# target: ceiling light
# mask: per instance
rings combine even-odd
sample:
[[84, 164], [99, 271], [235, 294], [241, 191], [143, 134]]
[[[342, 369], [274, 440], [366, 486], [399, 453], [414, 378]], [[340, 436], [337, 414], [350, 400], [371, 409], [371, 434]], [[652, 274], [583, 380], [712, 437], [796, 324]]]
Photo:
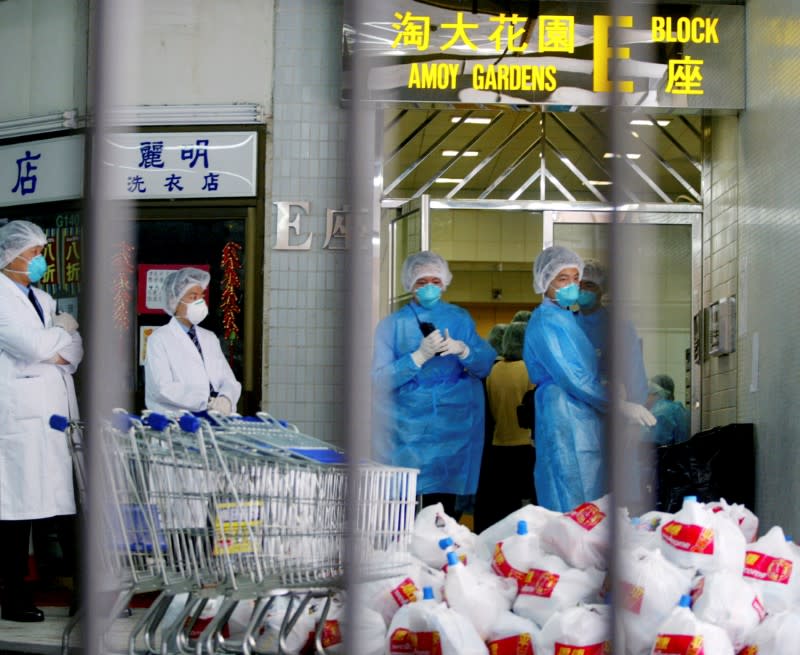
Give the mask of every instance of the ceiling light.
[[[491, 123], [492, 119], [487, 117], [468, 117], [465, 119], [463, 119], [465, 123], [478, 124], [487, 124]], [[456, 116], [451, 118], [451, 123], [458, 123], [462, 121], [462, 117]]]
[[444, 184], [458, 184], [464, 181], [463, 178], [449, 178], [441, 177], [435, 179], [435, 183]]
[[[634, 160], [641, 158], [641, 153], [626, 153], [625, 156], [627, 159]], [[603, 156], [604, 159], [619, 158], [619, 155], [610, 152], [606, 152]]]
[[459, 152], [461, 157], [477, 157], [480, 152], [472, 150], [467, 150], [462, 152], [457, 150], [443, 150], [441, 154], [445, 157], [454, 157], [459, 155]]
[[613, 182], [612, 181], [604, 180], [589, 180], [588, 183], [589, 184], [593, 186], [607, 186], [613, 184]]
[[670, 124], [670, 120], [658, 120], [654, 123], [651, 119], [633, 119], [628, 123], [631, 125], [652, 126], [656, 123], [660, 126], [665, 127]]

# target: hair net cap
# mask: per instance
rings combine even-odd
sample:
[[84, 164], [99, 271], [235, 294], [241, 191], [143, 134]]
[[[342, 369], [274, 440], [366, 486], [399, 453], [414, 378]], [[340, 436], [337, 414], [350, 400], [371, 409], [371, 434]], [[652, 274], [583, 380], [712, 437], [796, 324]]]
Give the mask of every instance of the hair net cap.
[[409, 255], [406, 259], [403, 265], [402, 274], [402, 283], [406, 291], [411, 291], [416, 281], [423, 277], [437, 277], [441, 279], [446, 290], [452, 280], [452, 276], [447, 263], [441, 256], [434, 252], [430, 251], [422, 251]]
[[499, 354], [502, 354], [502, 348], [503, 336], [509, 324], [502, 323], [494, 325], [490, 330], [487, 337], [487, 341], [492, 348]]
[[8, 223], [0, 228], [0, 268], [5, 268], [22, 252], [34, 246], [45, 246], [48, 238], [39, 226], [26, 220], [16, 220]]
[[509, 323], [509, 325], [504, 334], [502, 344], [502, 353], [505, 358], [509, 360], [521, 360], [523, 357], [523, 349], [525, 334], [527, 327], [527, 323], [520, 321]]
[[544, 294], [552, 282], [563, 269], [570, 268], [578, 268], [579, 276], [583, 275], [584, 262], [574, 251], [562, 246], [552, 246], [545, 249], [537, 256], [533, 266], [533, 287], [535, 292]]
[[648, 385], [650, 393], [656, 393], [669, 400], [674, 400], [674, 380], [668, 375], [664, 374], [660, 374], [652, 377]]
[[587, 259], [584, 263], [584, 267], [581, 279], [587, 281], [595, 283], [603, 290], [606, 288], [606, 270], [604, 265], [599, 260], [593, 259]]
[[210, 273], [196, 268], [188, 267], [171, 272], [165, 277], [163, 290], [165, 310], [170, 316], [174, 314], [181, 299], [192, 286], [198, 285], [204, 290], [207, 288], [210, 281]]

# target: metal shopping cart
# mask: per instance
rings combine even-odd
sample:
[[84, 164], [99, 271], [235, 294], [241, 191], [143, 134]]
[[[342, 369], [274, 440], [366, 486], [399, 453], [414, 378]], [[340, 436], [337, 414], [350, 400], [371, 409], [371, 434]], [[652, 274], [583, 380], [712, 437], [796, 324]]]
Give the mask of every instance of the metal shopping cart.
[[[369, 577], [387, 577], [398, 573], [409, 561], [409, 541], [413, 527], [416, 471], [366, 462], [350, 468], [341, 450], [300, 432], [294, 426], [265, 414], [244, 418], [146, 415], [140, 418], [120, 412], [103, 428], [105, 497], [110, 500], [103, 513], [108, 560], [102, 563], [118, 582], [115, 609], [124, 607], [134, 594], [157, 588], [161, 593], [131, 631], [128, 652], [192, 653], [251, 652], [264, 617], [280, 605], [284, 612], [277, 652], [282, 652], [284, 638], [311, 603], [320, 605], [320, 618], [313, 639], [317, 653], [325, 653], [328, 624], [325, 617], [344, 581], [346, 526], [357, 536], [360, 574]], [[252, 609], [243, 638], [237, 641], [225, 640], [223, 627], [240, 603]], [[199, 635], [191, 632], [206, 605], [214, 598], [223, 599], [220, 608]], [[182, 603], [179, 613], [168, 622], [163, 619], [178, 597]]]

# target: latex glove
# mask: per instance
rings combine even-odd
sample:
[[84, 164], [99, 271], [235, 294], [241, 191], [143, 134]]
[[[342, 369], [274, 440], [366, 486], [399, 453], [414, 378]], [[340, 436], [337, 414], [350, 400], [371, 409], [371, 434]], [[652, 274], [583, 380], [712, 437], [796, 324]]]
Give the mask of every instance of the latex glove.
[[79, 326], [78, 321], [70, 314], [65, 312], [63, 313], [55, 314], [52, 319], [53, 326], [62, 328], [66, 331], [71, 334], [77, 331]]
[[620, 409], [624, 417], [632, 423], [648, 427], [652, 427], [656, 425], [657, 419], [645, 406], [638, 404], [625, 401], [620, 402]]
[[459, 358], [464, 359], [469, 355], [469, 348], [465, 342], [456, 339], [452, 339], [449, 335], [449, 332], [446, 328], [445, 333], [445, 337], [442, 346], [438, 352], [442, 355], [457, 355]]
[[217, 396], [209, 399], [208, 404], [208, 411], [214, 411], [226, 416], [231, 414], [233, 408], [230, 400], [226, 397], [218, 394]]
[[443, 338], [439, 330], [437, 329], [432, 332], [423, 338], [417, 350], [413, 352], [411, 356], [416, 365], [420, 367], [426, 362], [432, 358], [440, 351], [443, 342]]

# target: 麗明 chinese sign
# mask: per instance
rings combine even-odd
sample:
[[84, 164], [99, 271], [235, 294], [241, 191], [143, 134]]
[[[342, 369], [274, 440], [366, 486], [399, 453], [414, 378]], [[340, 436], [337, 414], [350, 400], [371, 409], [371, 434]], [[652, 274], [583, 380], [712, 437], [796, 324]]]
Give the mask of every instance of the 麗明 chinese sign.
[[456, 10], [464, 3], [417, 0], [377, 0], [366, 9], [369, 15], [358, 26], [350, 27], [349, 53], [369, 59], [369, 71], [363, 92], [369, 100], [562, 105], [572, 106], [605, 105], [611, 101], [610, 92], [617, 91], [617, 102], [630, 106], [738, 109], [744, 106], [744, 7], [732, 5], [660, 5], [662, 13], [610, 16], [598, 13], [600, 4], [541, 2], [538, 15], [530, 16], [480, 7], [498, 4], [477, 2], [477, 13]]
[[79, 135], [25, 142], [0, 147], [0, 206], [37, 203], [80, 198], [83, 194], [84, 148], [84, 137]]
[[187, 132], [183, 133], [120, 133], [107, 136], [111, 162], [105, 162], [111, 166], [109, 193], [112, 197], [134, 199], [173, 198], [247, 197], [256, 195], [256, 172], [257, 140], [255, 132]]

